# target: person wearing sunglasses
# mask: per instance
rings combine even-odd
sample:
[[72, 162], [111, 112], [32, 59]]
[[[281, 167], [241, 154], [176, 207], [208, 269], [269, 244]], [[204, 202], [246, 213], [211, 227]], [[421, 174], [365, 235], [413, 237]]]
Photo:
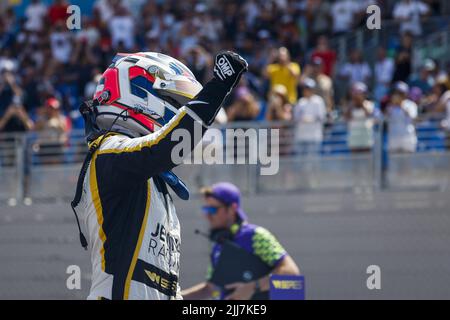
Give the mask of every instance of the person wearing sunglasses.
[[219, 260], [223, 246], [224, 240], [228, 240], [261, 259], [269, 268], [271, 272], [263, 277], [250, 282], [237, 282], [227, 285], [219, 294], [218, 298], [228, 300], [249, 300], [256, 294], [269, 291], [270, 285], [269, 280], [271, 274], [296, 275], [301, 274], [298, 266], [271, 232], [265, 228], [248, 222], [248, 218], [241, 206], [239, 187], [227, 182], [221, 182], [200, 190], [204, 197], [204, 203], [202, 210], [209, 224], [210, 230], [210, 238], [214, 243], [210, 257], [210, 264], [205, 281], [181, 292], [184, 299], [191, 300], [211, 299], [218, 288], [210, 281]]

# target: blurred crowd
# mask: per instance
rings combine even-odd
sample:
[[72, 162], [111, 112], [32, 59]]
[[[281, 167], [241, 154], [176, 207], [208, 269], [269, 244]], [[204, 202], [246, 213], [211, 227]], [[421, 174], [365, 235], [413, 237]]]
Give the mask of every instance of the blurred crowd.
[[[3, 2], [0, 14], [0, 132], [37, 131], [45, 143], [38, 144], [38, 148], [63, 146], [71, 129], [83, 128], [83, 123], [77, 109], [81, 101], [92, 97], [98, 80], [117, 52], [157, 51], [165, 53], [183, 61], [203, 85], [211, 76], [213, 53], [223, 49], [236, 50], [249, 61], [250, 70], [223, 107], [225, 111], [220, 118], [221, 123], [236, 121], [289, 121], [295, 123], [295, 141], [300, 153], [316, 152], [323, 139], [324, 125], [339, 120], [348, 121], [348, 145], [355, 152], [369, 150], [373, 144], [373, 127], [376, 120], [384, 115], [389, 121], [390, 150], [410, 152], [415, 150], [417, 143], [414, 125], [415, 119], [422, 114], [447, 113], [447, 121], [442, 121], [442, 127], [450, 129], [450, 66], [430, 59], [424, 60], [418, 75], [412, 72], [412, 49], [415, 40], [423, 36], [422, 23], [429, 17], [441, 14], [442, 1], [425, 1], [407, 0], [393, 1], [313, 0], [249, 0], [243, 1], [221, 0], [187, 1], [163, 0], [94, 0], [92, 12], [82, 17], [80, 30], [68, 30], [66, 23], [70, 1], [55, 0], [48, 4], [38, 0], [31, 0], [23, 16], [17, 16], [13, 8]], [[398, 40], [394, 46], [378, 47], [376, 63], [366, 61], [361, 51], [354, 49], [342, 65], [337, 64], [337, 53], [329, 41], [365, 25], [367, 6], [376, 3], [382, 8], [383, 18], [394, 20], [398, 25]], [[349, 89], [341, 97], [335, 94], [336, 84], [346, 84]]]

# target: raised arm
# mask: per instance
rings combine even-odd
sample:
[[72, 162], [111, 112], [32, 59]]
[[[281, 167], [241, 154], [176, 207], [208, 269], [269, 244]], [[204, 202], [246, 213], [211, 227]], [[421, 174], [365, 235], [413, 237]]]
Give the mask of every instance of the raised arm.
[[[113, 136], [106, 139], [102, 145], [97, 157], [97, 161], [103, 163], [98, 168], [102, 167], [110, 174], [114, 174], [119, 178], [124, 175], [147, 179], [160, 173], [171, 169], [181, 163], [180, 159], [185, 158], [188, 154], [174, 154], [174, 149], [178, 144], [189, 145], [188, 151], [190, 153], [201, 139], [207, 128], [214, 120], [225, 98], [237, 84], [243, 72], [247, 70], [248, 66], [245, 60], [235, 53], [227, 51], [218, 54], [215, 59], [213, 79], [207, 83], [199, 94], [179, 110], [178, 114], [171, 119], [165, 126], [155, 133], [138, 138], [128, 139], [118, 136]], [[191, 139], [186, 142], [181, 140], [187, 137]]]

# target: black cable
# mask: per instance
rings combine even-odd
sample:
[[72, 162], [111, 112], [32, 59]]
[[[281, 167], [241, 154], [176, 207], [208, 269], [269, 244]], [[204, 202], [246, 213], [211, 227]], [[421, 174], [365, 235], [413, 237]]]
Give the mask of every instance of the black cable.
[[102, 138], [98, 144], [98, 145], [94, 143], [89, 149], [84, 161], [78, 178], [76, 191], [75, 196], [71, 203], [71, 207], [74, 213], [76, 220], [79, 232], [80, 243], [85, 250], [87, 251], [88, 243], [81, 229], [78, 216], [75, 209], [78, 205], [81, 199], [82, 191], [82, 185], [84, 181], [87, 171], [93, 155], [111, 131], [114, 125], [117, 121], [123, 114], [124, 112], [128, 112], [129, 108], [122, 111], [115, 119], [112, 123], [109, 129], [103, 134]]

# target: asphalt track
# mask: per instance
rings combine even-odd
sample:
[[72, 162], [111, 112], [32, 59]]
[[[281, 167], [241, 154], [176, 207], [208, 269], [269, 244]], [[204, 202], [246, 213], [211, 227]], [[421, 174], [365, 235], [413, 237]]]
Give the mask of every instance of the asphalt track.
[[[354, 193], [323, 193], [299, 194], [295, 193], [244, 197], [243, 204], [252, 222], [268, 227], [278, 238], [299, 265], [306, 279], [306, 299], [450, 299], [450, 194], [439, 192], [406, 192]], [[14, 207], [0, 206], [0, 299], [84, 299], [88, 294], [90, 273], [89, 254], [80, 247], [73, 215], [68, 202], [53, 203], [36, 203], [29, 207], [21, 205]], [[206, 225], [198, 209], [201, 204], [198, 198], [188, 202], [176, 201], [182, 228], [181, 286], [186, 287], [203, 280], [207, 266], [209, 245], [206, 239], [194, 234], [195, 229], [206, 229]], [[67, 290], [66, 285], [66, 268], [70, 265], [79, 265], [82, 272], [82, 290]], [[381, 269], [381, 290], [368, 290], [366, 286], [366, 268], [370, 265], [378, 265]]]

